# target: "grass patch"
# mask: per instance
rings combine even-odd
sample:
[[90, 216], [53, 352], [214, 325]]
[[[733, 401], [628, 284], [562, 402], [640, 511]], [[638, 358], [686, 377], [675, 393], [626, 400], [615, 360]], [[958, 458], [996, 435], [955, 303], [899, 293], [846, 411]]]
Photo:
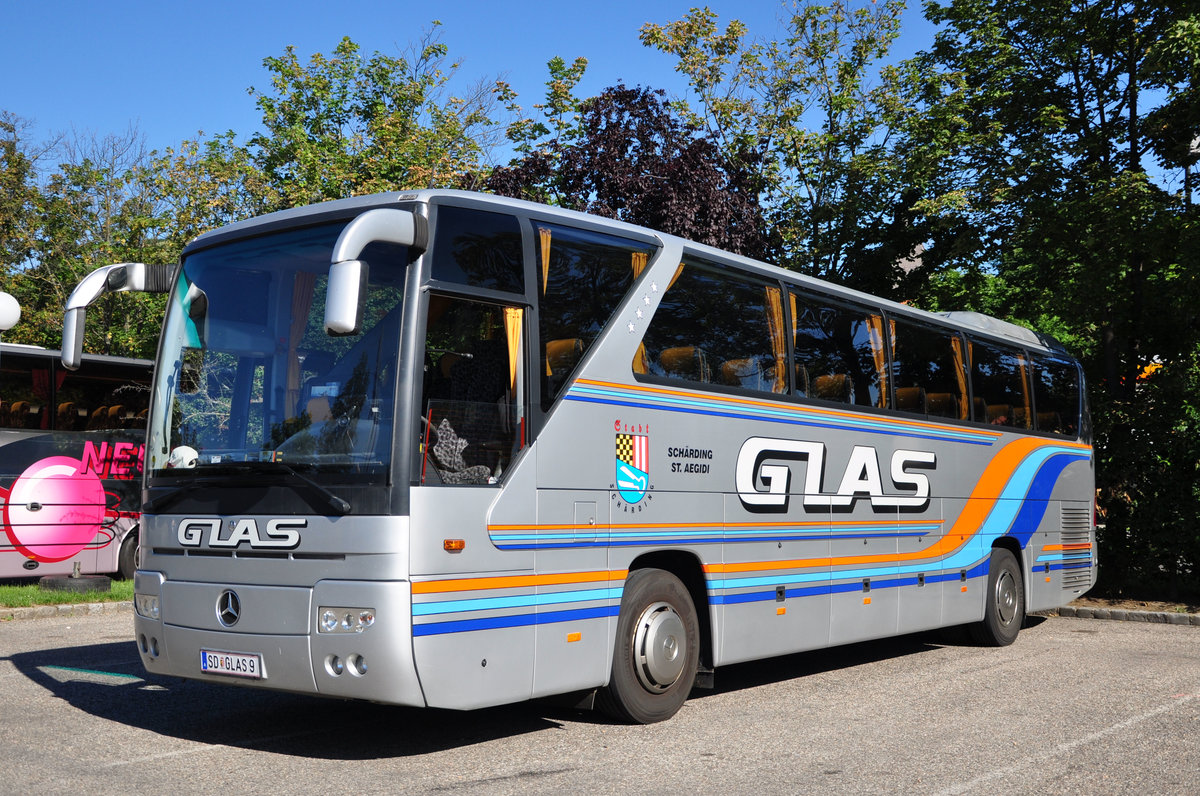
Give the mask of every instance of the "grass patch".
[[81, 593], [44, 589], [39, 586], [37, 580], [2, 580], [0, 584], [0, 608], [10, 608], [85, 603], [133, 601], [133, 580], [112, 581], [111, 590], [106, 592], [92, 591]]

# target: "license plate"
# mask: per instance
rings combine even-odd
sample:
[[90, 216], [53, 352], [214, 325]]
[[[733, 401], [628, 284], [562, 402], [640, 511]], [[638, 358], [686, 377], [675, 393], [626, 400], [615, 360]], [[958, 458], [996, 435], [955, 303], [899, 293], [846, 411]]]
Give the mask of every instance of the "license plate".
[[225, 675], [255, 679], [260, 679], [265, 676], [261, 656], [257, 654], [239, 653], [226, 651], [206, 650], [201, 649], [200, 654], [200, 661], [202, 673]]

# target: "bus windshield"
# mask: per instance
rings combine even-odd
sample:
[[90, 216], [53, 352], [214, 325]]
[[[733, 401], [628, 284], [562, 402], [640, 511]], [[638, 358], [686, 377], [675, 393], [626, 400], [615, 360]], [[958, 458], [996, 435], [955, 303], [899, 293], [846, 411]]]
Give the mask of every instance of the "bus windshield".
[[325, 332], [323, 318], [330, 254], [342, 224], [328, 224], [245, 239], [199, 251], [185, 258], [170, 299], [156, 378], [155, 412], [149, 424], [147, 466], [150, 479], [177, 479], [184, 475], [240, 476], [250, 472], [298, 474], [307, 484], [385, 484], [390, 466], [404, 276], [407, 247], [375, 243], [362, 252], [371, 269], [360, 332], [352, 336], [332, 337]]

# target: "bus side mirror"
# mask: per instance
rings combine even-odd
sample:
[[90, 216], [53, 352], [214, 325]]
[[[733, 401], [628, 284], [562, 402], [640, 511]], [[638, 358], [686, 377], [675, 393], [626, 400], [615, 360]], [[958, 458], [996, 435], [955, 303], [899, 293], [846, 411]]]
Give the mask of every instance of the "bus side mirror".
[[354, 218], [342, 231], [334, 245], [328, 279], [324, 322], [327, 335], [338, 336], [357, 334], [361, 328], [362, 310], [365, 299], [369, 268], [368, 263], [357, 259], [368, 245], [375, 242], [389, 242], [423, 251], [427, 244], [427, 230], [425, 219], [407, 211], [389, 208], [382, 208], [368, 211]]
[[64, 366], [72, 371], [78, 369], [81, 360], [87, 307], [105, 294], [126, 291], [153, 293], [168, 293], [171, 288], [171, 280], [176, 266], [152, 266], [141, 263], [122, 263], [100, 267], [89, 274], [75, 287], [66, 304], [64, 318], [61, 360]]

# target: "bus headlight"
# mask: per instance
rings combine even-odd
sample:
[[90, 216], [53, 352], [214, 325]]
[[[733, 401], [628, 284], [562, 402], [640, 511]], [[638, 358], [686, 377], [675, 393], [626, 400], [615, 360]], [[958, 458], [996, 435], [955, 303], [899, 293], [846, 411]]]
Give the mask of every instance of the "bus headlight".
[[376, 617], [375, 609], [371, 608], [341, 607], [329, 607], [323, 606], [318, 609], [318, 631], [324, 633], [360, 633], [374, 624]]
[[135, 609], [138, 615], [144, 618], [156, 621], [160, 618], [159, 597], [157, 594], [144, 594], [134, 593], [134, 603]]

